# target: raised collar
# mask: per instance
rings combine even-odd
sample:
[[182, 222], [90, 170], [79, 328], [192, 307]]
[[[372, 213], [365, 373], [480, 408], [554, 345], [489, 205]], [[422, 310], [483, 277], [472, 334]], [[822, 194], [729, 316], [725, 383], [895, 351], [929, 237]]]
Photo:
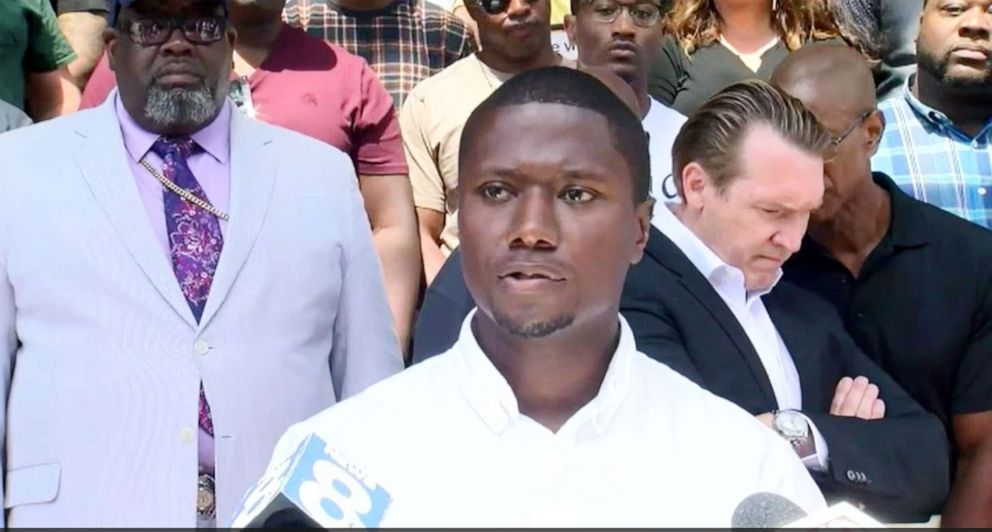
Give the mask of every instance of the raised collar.
[[[452, 351], [457, 357], [455, 375], [463, 395], [482, 421], [496, 434], [502, 434], [522, 417], [518, 402], [510, 385], [479, 346], [471, 325], [478, 309], [473, 309], [463, 322], [459, 338]], [[625, 320], [619, 316], [620, 338], [598, 394], [567, 421], [558, 434], [563, 434], [577, 426], [591, 422], [594, 429], [598, 434], [603, 434], [623, 400], [627, 396], [633, 377], [631, 367], [636, 351], [634, 336]]]

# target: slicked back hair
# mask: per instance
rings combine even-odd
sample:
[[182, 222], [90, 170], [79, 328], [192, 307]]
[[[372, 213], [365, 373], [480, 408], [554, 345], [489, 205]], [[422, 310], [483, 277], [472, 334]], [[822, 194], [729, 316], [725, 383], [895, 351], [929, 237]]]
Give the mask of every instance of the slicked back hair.
[[490, 116], [502, 108], [533, 103], [566, 105], [595, 112], [605, 118], [613, 147], [621, 154], [629, 170], [635, 202], [639, 203], [648, 199], [651, 185], [648, 139], [640, 120], [621, 99], [596, 78], [586, 73], [570, 68], [556, 66], [537, 69], [518, 74], [504, 83], [472, 112], [462, 131], [458, 165], [464, 169], [466, 156], [473, 151], [476, 141]]
[[689, 163], [695, 162], [703, 167], [718, 190], [722, 191], [739, 172], [740, 148], [745, 136], [755, 126], [766, 125], [792, 144], [810, 153], [823, 155], [831, 142], [829, 134], [799, 100], [762, 81], [752, 80], [731, 85], [713, 97], [689, 117], [677, 136], [672, 149], [673, 174], [679, 195], [685, 197], [682, 187], [682, 173]]

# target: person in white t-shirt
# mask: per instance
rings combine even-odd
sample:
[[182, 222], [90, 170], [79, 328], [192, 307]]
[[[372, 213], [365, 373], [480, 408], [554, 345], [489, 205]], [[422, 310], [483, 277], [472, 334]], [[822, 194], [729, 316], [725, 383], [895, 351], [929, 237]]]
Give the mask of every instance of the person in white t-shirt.
[[[787, 443], [742, 410], [638, 352], [629, 327], [617, 313], [627, 268], [641, 259], [650, 228], [648, 143], [636, 116], [604, 85], [582, 71], [552, 66], [521, 74], [506, 82], [471, 114], [461, 140], [459, 197], [464, 276], [479, 308], [467, 317], [455, 347], [291, 428], [280, 441], [270, 466], [270, 475], [311, 435], [316, 435], [375, 490], [377, 519], [364, 524], [401, 527], [576, 526], [727, 527], [739, 502], [758, 491], [780, 494], [810, 513], [826, 506], [821, 493]], [[367, 496], [324, 478], [319, 505], [330, 519], [372, 512]]]
[[652, 181], [651, 195], [657, 202], [678, 203], [680, 199], [673, 182], [671, 148], [681, 127], [687, 120], [685, 116], [653, 98], [648, 94], [648, 79], [651, 66], [660, 50], [664, 32], [660, 20], [665, 7], [665, 0], [571, 0], [571, 15], [565, 16], [565, 27], [571, 41], [577, 47], [579, 66], [607, 68], [629, 84], [638, 98], [643, 126], [651, 138], [649, 143]]

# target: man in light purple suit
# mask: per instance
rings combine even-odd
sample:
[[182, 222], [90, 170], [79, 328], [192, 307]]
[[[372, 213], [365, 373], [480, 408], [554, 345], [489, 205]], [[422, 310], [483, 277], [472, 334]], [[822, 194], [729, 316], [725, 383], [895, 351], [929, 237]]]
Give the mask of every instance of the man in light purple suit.
[[[264, 466], [277, 437], [289, 426], [403, 368], [370, 232], [349, 156], [314, 140], [241, 117], [225, 100], [235, 34], [228, 26], [226, 0], [115, 0], [106, 42], [120, 90], [98, 108], [0, 138], [0, 197], [7, 201], [0, 209], [0, 372], [2, 376], [5, 476], [3, 487], [8, 526], [184, 527], [213, 525], [216, 513], [228, 514]], [[60, 145], [62, 157], [43, 156], [40, 149]]]

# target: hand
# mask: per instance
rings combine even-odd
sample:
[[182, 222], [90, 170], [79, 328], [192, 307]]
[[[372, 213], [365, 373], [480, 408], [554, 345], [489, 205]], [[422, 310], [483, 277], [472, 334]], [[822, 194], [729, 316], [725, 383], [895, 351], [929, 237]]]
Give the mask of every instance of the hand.
[[838, 383], [831, 406], [830, 414], [845, 417], [854, 417], [866, 420], [872, 420], [883, 419], [885, 415], [885, 404], [883, 400], [878, 398], [879, 388], [862, 375], [854, 379], [847, 377], [842, 378]]

